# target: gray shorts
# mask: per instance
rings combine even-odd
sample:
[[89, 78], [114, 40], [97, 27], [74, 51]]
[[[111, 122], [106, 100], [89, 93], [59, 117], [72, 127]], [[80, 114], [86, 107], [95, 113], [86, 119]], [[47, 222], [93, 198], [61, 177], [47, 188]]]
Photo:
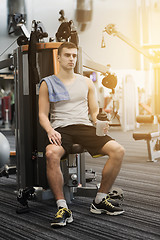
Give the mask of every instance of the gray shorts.
[[80, 125], [82, 124], [78, 125], [70, 125], [65, 127], [61, 127], [54, 129], [57, 131], [61, 134], [62, 140], [62, 146], [65, 150], [67, 155], [68, 154], [71, 152], [71, 148], [73, 144], [79, 144], [85, 148], [90, 154], [92, 156], [100, 154], [100, 151], [102, 148], [108, 141], [113, 140], [110, 136], [106, 135], [107, 136], [97, 136], [96, 133], [96, 129], [94, 126]]

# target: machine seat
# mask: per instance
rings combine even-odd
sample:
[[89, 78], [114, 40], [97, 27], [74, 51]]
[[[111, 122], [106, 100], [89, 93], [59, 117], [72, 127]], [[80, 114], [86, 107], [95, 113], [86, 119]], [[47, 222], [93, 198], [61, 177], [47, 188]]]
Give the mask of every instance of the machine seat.
[[152, 138], [156, 138], [160, 136], [160, 132], [152, 132], [148, 133], [140, 132], [137, 132], [133, 133], [133, 138], [136, 140], [151, 140]]
[[84, 152], [84, 148], [79, 144], [73, 144], [72, 147], [70, 154], [83, 153]]

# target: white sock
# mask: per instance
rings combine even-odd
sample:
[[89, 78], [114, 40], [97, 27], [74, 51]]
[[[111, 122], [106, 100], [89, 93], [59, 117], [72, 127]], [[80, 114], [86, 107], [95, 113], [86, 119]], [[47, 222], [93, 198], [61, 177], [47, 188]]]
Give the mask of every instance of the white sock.
[[98, 204], [102, 201], [102, 199], [106, 197], [107, 194], [105, 193], [98, 192], [95, 199], [95, 203]]
[[64, 208], [67, 208], [68, 210], [68, 207], [65, 199], [60, 199], [56, 201], [56, 203], [59, 210], [60, 207]]

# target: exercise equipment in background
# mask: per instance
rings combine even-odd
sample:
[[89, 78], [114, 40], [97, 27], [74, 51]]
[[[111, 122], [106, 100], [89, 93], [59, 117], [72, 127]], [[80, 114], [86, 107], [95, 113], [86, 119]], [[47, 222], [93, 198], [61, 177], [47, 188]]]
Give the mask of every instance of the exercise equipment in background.
[[[160, 113], [160, 90], [159, 92], [160, 86], [160, 80], [159, 82], [160, 74], [160, 56], [159, 51], [156, 51], [156, 48], [160, 48], [160, 45], [155, 45], [157, 46], [152, 45], [148, 45], [147, 48], [153, 51], [153, 54], [151, 54], [147, 51], [146, 51], [141, 47], [133, 42], [121, 33], [120, 32], [116, 30], [116, 28], [114, 24], [109, 24], [104, 28], [103, 32], [105, 32], [109, 34], [109, 35], [113, 35], [116, 36], [123, 41], [140, 53], [144, 56], [153, 64], [154, 76], [154, 81], [153, 100], [153, 111], [154, 115], [159, 115]], [[103, 37], [102, 40], [103, 41], [104, 41]]]
[[[60, 18], [58, 19], [61, 23], [58, 29], [56, 35], [55, 33], [56, 37], [56, 41], [59, 42], [69, 41], [73, 43], [77, 46], [78, 46], [79, 42], [78, 34], [75, 27], [73, 22], [72, 20], [68, 21], [67, 20], [64, 15], [64, 10], [62, 10], [58, 13], [60, 14]], [[50, 40], [51, 42], [51, 39]]]
[[21, 28], [19, 26], [20, 22], [22, 24], [25, 24], [27, 19], [26, 8], [25, 4], [25, 0], [17, 0], [11, 1], [13, 0], [7, 0], [8, 18], [8, 34], [15, 34], [13, 35], [17, 36], [21, 35]]
[[0, 134], [0, 168], [9, 163], [10, 150], [10, 146], [8, 141], [6, 137], [1, 133]]
[[77, 23], [77, 27], [80, 32], [82, 32], [86, 30], [90, 24], [92, 20], [93, 12], [93, 0], [80, 0], [82, 1], [77, 0], [76, 7], [75, 18]]
[[0, 132], [0, 177], [9, 177], [9, 175], [17, 173], [16, 172], [15, 155], [15, 151], [10, 151], [10, 145], [6, 137]]
[[[112, 35], [116, 36], [123, 41], [147, 58], [152, 64], [154, 72], [154, 86], [152, 94], [153, 94], [153, 114], [155, 115], [145, 116], [138, 116], [136, 120], [141, 124], [153, 124], [153, 119], [157, 119], [158, 130], [154, 131], [148, 131], [148, 129], [145, 129], [144, 133], [140, 132], [137, 132], [133, 133], [133, 138], [136, 140], [145, 140], [147, 141], [147, 145], [149, 160], [155, 162], [159, 157], [160, 159], [160, 127], [159, 129], [160, 119], [159, 115], [160, 113], [160, 80], [159, 82], [160, 76], [160, 56], [159, 51], [155, 51], [157, 50], [155, 49], [160, 47], [159, 45], [149, 45], [147, 46], [147, 50], [152, 50], [153, 54], [150, 54], [150, 52], [145, 50], [130, 40], [128, 38], [118, 31], [116, 29], [114, 24], [108, 24], [102, 32], [106, 32], [110, 35]], [[102, 45], [104, 45], [104, 38], [102, 38]]]
[[122, 92], [121, 107], [121, 112], [122, 110], [121, 117], [121, 122], [123, 127], [123, 131], [125, 131], [134, 130], [136, 125], [136, 121], [135, 117], [138, 113], [137, 114], [138, 110], [137, 91], [136, 84], [134, 77], [130, 74], [126, 74], [126, 75], [122, 80]]
[[140, 115], [136, 117], [137, 122], [140, 124], [144, 126], [144, 130], [142, 131], [134, 132], [133, 134], [133, 138], [136, 140], [145, 140], [147, 143], [148, 157], [148, 161], [157, 162], [157, 159], [160, 158], [160, 131], [159, 127], [160, 123], [160, 116], [156, 116], [157, 119], [156, 119], [158, 123], [157, 124], [157, 131], [149, 131], [150, 127], [149, 125], [153, 125], [154, 121], [154, 115]]

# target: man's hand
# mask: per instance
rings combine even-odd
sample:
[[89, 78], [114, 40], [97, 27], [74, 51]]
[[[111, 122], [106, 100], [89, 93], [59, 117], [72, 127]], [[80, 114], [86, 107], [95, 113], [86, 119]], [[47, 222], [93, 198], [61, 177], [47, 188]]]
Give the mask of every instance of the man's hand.
[[56, 131], [52, 128], [52, 129], [47, 132], [50, 143], [53, 144], [61, 146], [61, 134], [60, 133]]
[[[94, 121], [94, 125], [96, 129], [96, 133], [98, 136], [102, 136], [107, 135], [108, 131], [109, 131], [109, 127], [110, 121], [105, 121], [105, 122], [97, 120], [96, 121], [95, 123]], [[99, 126], [97, 126], [98, 123]], [[99, 132], [100, 130], [100, 134]]]
[[97, 123], [99, 125], [98, 128], [99, 130], [96, 130], [97, 134], [99, 135], [98, 131], [99, 132], [100, 131], [103, 137], [103, 133], [104, 135], [108, 135], [107, 134], [109, 130], [109, 127], [110, 121], [106, 121], [104, 122], [102, 121], [98, 122], [98, 119], [94, 124], [94, 125], [96, 128], [97, 129]]

